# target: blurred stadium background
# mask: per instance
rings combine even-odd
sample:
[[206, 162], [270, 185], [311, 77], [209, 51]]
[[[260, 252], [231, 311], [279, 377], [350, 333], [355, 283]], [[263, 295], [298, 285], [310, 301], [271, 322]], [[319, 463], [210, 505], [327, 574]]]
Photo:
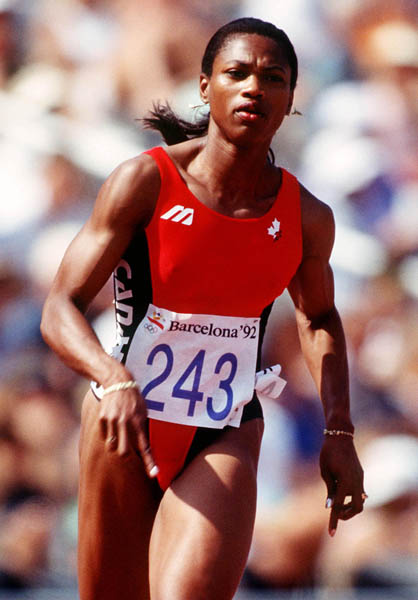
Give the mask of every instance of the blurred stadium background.
[[[277, 162], [295, 173], [304, 185], [333, 207], [337, 223], [337, 238], [332, 262], [336, 278], [337, 302], [345, 324], [351, 368], [352, 403], [358, 450], [366, 472], [367, 505], [363, 514], [340, 526], [333, 540], [326, 535], [325, 489], [317, 467], [323, 424], [319, 403], [299, 352], [291, 306], [285, 297], [275, 307], [264, 353], [265, 365], [281, 362], [288, 384], [278, 404], [265, 406], [266, 432], [260, 466], [260, 497], [253, 544], [247, 570], [236, 599], [410, 599], [418, 597], [418, 443], [417, 439], [418, 341], [417, 328], [418, 264], [418, 7], [416, 0], [5, 0], [0, 0], [0, 471], [0, 598], [15, 598], [75, 600], [77, 454], [80, 402], [88, 384], [64, 367], [40, 340], [39, 325], [42, 304], [65, 248], [88, 215], [100, 184], [118, 163], [161, 141], [138, 123], [156, 99], [167, 99], [183, 115], [193, 117], [189, 105], [198, 103], [197, 84], [200, 58], [209, 37], [223, 22], [242, 16], [259, 16], [285, 29], [294, 43], [302, 66], [294, 105], [303, 116], [289, 116], [273, 145]], [[90, 307], [88, 316], [106, 346], [111, 342], [103, 332], [112, 314], [110, 289], [106, 288]]]

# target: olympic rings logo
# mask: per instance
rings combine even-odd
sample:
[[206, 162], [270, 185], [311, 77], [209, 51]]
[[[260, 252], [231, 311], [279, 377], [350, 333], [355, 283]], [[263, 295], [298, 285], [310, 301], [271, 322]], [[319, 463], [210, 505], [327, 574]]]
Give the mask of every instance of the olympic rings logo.
[[158, 328], [150, 323], [146, 323], [145, 322], [144, 327], [149, 333], [154, 334], [158, 332]]

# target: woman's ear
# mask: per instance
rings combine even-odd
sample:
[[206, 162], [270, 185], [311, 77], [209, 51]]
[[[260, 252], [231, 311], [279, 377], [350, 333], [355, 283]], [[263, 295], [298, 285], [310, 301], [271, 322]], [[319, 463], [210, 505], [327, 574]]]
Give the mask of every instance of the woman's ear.
[[292, 108], [294, 96], [294, 92], [292, 91], [289, 99], [289, 103], [286, 111], [286, 115], [290, 115], [291, 110]]
[[200, 90], [200, 96], [202, 100], [205, 104], [209, 102], [209, 92], [210, 80], [208, 76], [202, 73], [200, 76], [199, 88]]

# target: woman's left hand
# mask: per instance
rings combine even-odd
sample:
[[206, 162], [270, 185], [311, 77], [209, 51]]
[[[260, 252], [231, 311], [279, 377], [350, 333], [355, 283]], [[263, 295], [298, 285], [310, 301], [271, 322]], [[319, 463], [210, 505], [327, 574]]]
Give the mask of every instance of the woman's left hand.
[[[326, 508], [331, 508], [328, 531], [330, 535], [334, 536], [337, 528], [338, 520], [348, 520], [362, 511], [364, 502], [367, 497], [364, 491], [363, 482], [363, 470], [361, 466], [351, 437], [345, 436], [325, 436], [320, 455], [320, 464], [321, 474], [327, 486], [327, 495]], [[345, 503], [347, 496], [350, 500]]]

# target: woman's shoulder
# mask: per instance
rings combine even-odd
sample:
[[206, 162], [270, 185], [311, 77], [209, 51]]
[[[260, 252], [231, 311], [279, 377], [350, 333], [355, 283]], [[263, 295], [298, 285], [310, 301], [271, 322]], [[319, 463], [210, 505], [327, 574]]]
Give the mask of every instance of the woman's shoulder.
[[315, 246], [324, 242], [326, 245], [333, 244], [335, 233], [335, 225], [333, 212], [330, 206], [319, 199], [301, 184], [299, 182], [300, 190], [301, 216], [302, 224], [302, 233], [304, 246]]
[[308, 223], [322, 225], [328, 227], [334, 223], [333, 212], [329, 205], [319, 199], [299, 182], [301, 207], [302, 218]]
[[160, 186], [160, 172], [157, 164], [153, 157], [146, 153], [142, 153], [121, 163], [111, 174], [107, 180], [106, 184], [115, 189], [121, 200], [126, 199], [146, 197], [158, 197]]
[[152, 185], [159, 185], [159, 170], [157, 164], [150, 154], [145, 152], [126, 160], [117, 166], [113, 172], [109, 176], [108, 181], [117, 182], [122, 186], [128, 190], [134, 189], [145, 184]]
[[152, 157], [146, 154], [141, 154], [125, 161], [116, 167], [103, 184], [98, 195], [95, 206], [95, 214], [107, 215], [112, 222], [119, 223], [130, 221], [140, 223], [148, 221], [152, 214], [159, 194], [160, 186], [160, 175], [158, 167]]

